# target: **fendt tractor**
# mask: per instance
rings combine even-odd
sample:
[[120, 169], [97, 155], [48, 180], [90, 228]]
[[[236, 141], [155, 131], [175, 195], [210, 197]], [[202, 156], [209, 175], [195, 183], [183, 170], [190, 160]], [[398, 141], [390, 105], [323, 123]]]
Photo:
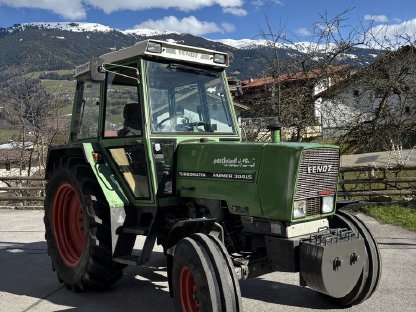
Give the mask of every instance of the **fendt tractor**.
[[246, 142], [242, 140], [225, 73], [230, 60], [226, 53], [156, 40], [146, 40], [133, 46], [95, 58], [75, 69], [76, 87], [69, 143], [49, 150], [46, 176], [45, 223], [48, 251], [59, 280], [75, 291], [107, 288], [122, 277], [122, 272], [126, 265], [143, 265], [148, 262], [155, 244], [161, 245], [165, 254], [169, 289], [177, 311], [242, 311], [239, 281], [272, 272], [299, 272], [300, 285], [321, 293], [322, 297], [341, 306], [355, 305], [369, 298], [377, 287], [381, 273], [381, 260], [376, 241], [368, 228], [356, 217], [338, 209], [336, 199], [340, 154], [339, 147], [309, 143], [282, 142], [280, 124], [270, 124], [271, 142], [262, 143]]

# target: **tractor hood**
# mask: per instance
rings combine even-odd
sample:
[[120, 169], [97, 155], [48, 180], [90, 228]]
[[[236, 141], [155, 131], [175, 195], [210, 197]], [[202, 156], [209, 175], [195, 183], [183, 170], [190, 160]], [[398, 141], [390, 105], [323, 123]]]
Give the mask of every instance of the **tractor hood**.
[[[335, 195], [339, 165], [339, 148], [331, 146], [303, 143], [252, 143], [230, 142], [204, 142], [200, 143], [183, 142], [178, 145], [177, 154], [176, 185], [177, 193], [182, 197], [217, 199], [225, 201], [231, 213], [290, 222], [305, 221], [305, 217], [301, 220], [293, 220], [293, 200], [306, 200], [310, 198], [316, 198], [314, 206], [321, 195], [330, 194]], [[306, 216], [307, 220], [321, 217], [319, 207]]]

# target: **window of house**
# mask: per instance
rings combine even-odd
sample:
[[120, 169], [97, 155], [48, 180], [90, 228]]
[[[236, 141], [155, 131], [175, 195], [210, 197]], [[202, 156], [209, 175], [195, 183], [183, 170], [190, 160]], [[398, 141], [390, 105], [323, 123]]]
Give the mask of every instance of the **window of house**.
[[353, 92], [354, 97], [356, 97], [360, 96], [360, 91], [357, 89], [356, 88]]
[[405, 109], [404, 110], [406, 114], [410, 114], [410, 106], [405, 106]]

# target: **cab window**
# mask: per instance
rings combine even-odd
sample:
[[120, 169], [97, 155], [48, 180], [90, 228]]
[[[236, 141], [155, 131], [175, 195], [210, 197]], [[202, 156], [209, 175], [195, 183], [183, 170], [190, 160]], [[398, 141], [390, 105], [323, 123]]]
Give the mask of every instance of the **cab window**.
[[128, 77], [128, 73], [121, 72], [119, 76], [113, 72], [108, 72], [106, 82], [106, 104], [104, 130], [104, 137], [117, 137], [140, 136], [142, 135], [141, 107], [139, 101], [138, 85], [136, 80]]
[[147, 61], [148, 86], [151, 114], [151, 122], [152, 132], [157, 133], [177, 132], [186, 133], [222, 133], [227, 134], [234, 133], [233, 122], [229, 108], [230, 104], [226, 95], [222, 73], [212, 69], [201, 69], [184, 65], [172, 63], [160, 63]]
[[101, 84], [98, 82], [93, 82], [85, 80], [80, 80], [77, 84], [77, 92], [76, 107], [74, 123], [74, 130], [73, 130], [76, 139], [96, 138], [98, 133], [99, 110], [100, 98], [100, 92]]

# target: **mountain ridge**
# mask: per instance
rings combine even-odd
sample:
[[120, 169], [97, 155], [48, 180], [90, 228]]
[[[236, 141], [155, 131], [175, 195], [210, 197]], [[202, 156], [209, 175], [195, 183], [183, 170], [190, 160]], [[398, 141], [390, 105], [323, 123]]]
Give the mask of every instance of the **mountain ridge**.
[[[33, 23], [16, 24], [6, 28], [0, 28], [0, 64], [5, 68], [26, 66], [28, 71], [69, 69], [90, 59], [109, 52], [133, 45], [139, 41], [150, 38], [197, 46], [229, 53], [232, 63], [227, 72], [239, 72], [242, 79], [266, 75], [271, 62], [276, 54], [276, 50], [268, 41], [261, 39], [211, 39], [170, 31], [160, 31], [149, 29], [135, 29], [119, 30], [111, 27], [96, 23], [62, 22], [39, 22]], [[325, 45], [319, 46], [313, 43], [303, 42], [276, 46], [279, 58], [298, 58], [309, 49], [314, 49], [321, 54], [331, 50], [332, 45]], [[365, 66], [371, 63], [379, 53], [377, 50], [355, 48], [351, 53], [343, 56], [338, 62], [354, 66]], [[8, 78], [8, 74], [0, 73], [0, 83]]]

